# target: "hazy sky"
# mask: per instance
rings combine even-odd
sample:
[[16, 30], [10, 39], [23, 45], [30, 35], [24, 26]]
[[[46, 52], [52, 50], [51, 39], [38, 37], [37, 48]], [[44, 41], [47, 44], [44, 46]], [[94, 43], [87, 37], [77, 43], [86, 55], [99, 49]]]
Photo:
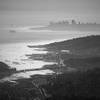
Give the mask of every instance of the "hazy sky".
[[22, 24], [30, 24], [43, 23], [47, 22], [51, 20], [61, 20], [69, 18], [73, 18], [78, 19], [84, 21], [95, 21], [100, 22], [100, 0], [0, 0], [0, 23], [5, 24], [9, 23], [16, 24], [17, 23]]

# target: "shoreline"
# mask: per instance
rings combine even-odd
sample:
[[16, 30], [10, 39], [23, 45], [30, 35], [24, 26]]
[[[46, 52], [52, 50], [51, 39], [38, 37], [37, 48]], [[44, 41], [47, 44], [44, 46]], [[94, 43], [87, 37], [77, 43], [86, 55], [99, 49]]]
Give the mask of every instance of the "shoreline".
[[[23, 78], [19, 79], [16, 81], [8, 82], [0, 83], [0, 97], [6, 98], [6, 97], [8, 98], [3, 100], [9, 100], [10, 96], [13, 100], [16, 98], [16, 100], [36, 100], [34, 99], [41, 100], [81, 100], [79, 99], [86, 100], [96, 99], [99, 100], [100, 98], [100, 56], [95, 54], [99, 54], [100, 52], [99, 50], [100, 46], [98, 41], [100, 41], [100, 36], [98, 37], [93, 37], [83, 38], [79, 39], [76, 42], [75, 38], [73, 41], [78, 45], [71, 45], [72, 49], [74, 48], [75, 51], [75, 49], [80, 50], [81, 53], [76, 53], [76, 51], [67, 53], [62, 53], [60, 54], [60, 58], [63, 60], [64, 66], [60, 63], [59, 62], [54, 55], [57, 50], [65, 50], [62, 46], [62, 43], [60, 43], [60, 47], [57, 43], [50, 45], [50, 52], [48, 49], [48, 53], [45, 55], [38, 54], [38, 55], [32, 55], [28, 56], [29, 58], [34, 60], [38, 56], [38, 59], [40, 56], [42, 61], [43, 60], [47, 59], [47, 61], [51, 60], [56, 62], [57, 64], [50, 65], [46, 65], [42, 67], [41, 70], [45, 69], [48, 69], [53, 71], [56, 73], [44, 75], [31, 75], [31, 77], [29, 78]], [[65, 42], [63, 42], [64, 46], [69, 45]], [[89, 53], [90, 54], [87, 54], [86, 50], [90, 50]], [[27, 73], [33, 69], [29, 70], [26, 70]], [[93, 42], [88, 42], [87, 43], [88, 39]], [[88, 48], [91, 48], [92, 46], [92, 51]], [[53, 50], [52, 52], [51, 54], [51, 49]], [[34, 69], [36, 70], [40, 70], [40, 69]], [[24, 70], [21, 71], [24, 72]], [[21, 72], [20, 70], [19, 74]], [[82, 39], [82, 43], [81, 40], [81, 39]], [[84, 43], [83, 41], [84, 39]], [[53, 49], [52, 47], [53, 45]], [[56, 50], [55, 48], [56, 46]], [[96, 51], [95, 49], [96, 47]]]

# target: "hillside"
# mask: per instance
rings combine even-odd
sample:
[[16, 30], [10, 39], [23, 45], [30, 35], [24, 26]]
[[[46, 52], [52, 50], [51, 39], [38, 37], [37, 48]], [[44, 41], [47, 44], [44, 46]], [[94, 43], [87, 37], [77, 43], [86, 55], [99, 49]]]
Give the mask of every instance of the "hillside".
[[6, 64], [2, 62], [0, 62], [0, 79], [6, 76], [10, 75], [16, 71], [16, 69], [15, 68], [11, 68]]
[[92, 56], [93, 55], [100, 56], [100, 35], [96, 35], [98, 36], [90, 36], [78, 38], [73, 39], [65, 41], [52, 43], [47, 45], [44, 45], [44, 47], [45, 47], [49, 50], [70, 50], [71, 53], [77, 55], [75, 54], [80, 55], [80, 54], [83, 55], [91, 55]]

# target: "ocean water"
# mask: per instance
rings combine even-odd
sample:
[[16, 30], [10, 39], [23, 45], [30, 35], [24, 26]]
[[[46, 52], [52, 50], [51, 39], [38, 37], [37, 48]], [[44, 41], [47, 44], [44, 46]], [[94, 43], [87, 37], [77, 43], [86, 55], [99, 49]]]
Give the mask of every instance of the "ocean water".
[[[52, 64], [51, 65], [55, 63], [53, 62], [48, 62], [36, 60], [27, 59], [29, 58], [25, 55], [30, 54], [44, 54], [48, 52], [46, 51], [36, 50], [39, 48], [32, 48], [26, 47], [31, 44], [31, 43], [23, 43], [17, 42], [19, 43], [10, 43], [0, 44], [0, 61], [1, 61], [7, 64], [8, 65], [12, 68], [16, 68], [17, 71], [23, 70], [32, 69], [32, 71], [27, 71], [13, 74], [13, 75], [6, 77], [0, 80], [0, 82], [10, 81], [24, 78], [30, 78], [32, 74], [33, 75], [39, 74], [44, 75], [55, 73], [52, 71], [47, 69], [45, 70], [37, 70], [37, 71], [34, 69], [41, 69], [44, 65], [48, 65]], [[37, 44], [35, 43], [36, 44], [33, 43], [32, 44], [33, 46], [33, 44], [35, 45]]]
[[[70, 39], [80, 37], [92, 35], [100, 35], [100, 32], [91, 32], [67, 31], [58, 31], [42, 30], [43, 31], [37, 30], [33, 30], [29, 29], [35, 26], [26, 26], [10, 27], [6, 26], [8, 27], [1, 27], [0, 30], [0, 61], [4, 62], [10, 66], [12, 68], [16, 68], [16, 70], [34, 69], [39, 69], [46, 65], [54, 64], [54, 62], [47, 62], [35, 60], [28, 59], [27, 54], [44, 54], [48, 52], [46, 51], [39, 50], [41, 51], [39, 51], [35, 48], [30, 48], [26, 46], [28, 45], [32, 45], [45, 44], [57, 41], [67, 40]], [[1, 80], [2, 81], [7, 81], [16, 80], [22, 78], [30, 78], [31, 75], [42, 74], [51, 74], [54, 72], [50, 70], [39, 70], [37, 71], [22, 72], [20, 73], [14, 74], [9, 77], [7, 77]], [[10, 32], [10, 30], [14, 30], [16, 32]]]
[[31, 69], [35, 69], [40, 68], [46, 64], [53, 64], [53, 63], [41, 61], [28, 59], [29, 58], [25, 55], [30, 54], [44, 54], [48, 52], [46, 51], [39, 51], [35, 49], [37, 48], [32, 48], [26, 47], [29, 46], [27, 45], [32, 43], [10, 43], [9, 43], [7, 44], [1, 44], [0, 47], [0, 61], [4, 62], [10, 66], [12, 67], [10, 68], [16, 68], [18, 70]]

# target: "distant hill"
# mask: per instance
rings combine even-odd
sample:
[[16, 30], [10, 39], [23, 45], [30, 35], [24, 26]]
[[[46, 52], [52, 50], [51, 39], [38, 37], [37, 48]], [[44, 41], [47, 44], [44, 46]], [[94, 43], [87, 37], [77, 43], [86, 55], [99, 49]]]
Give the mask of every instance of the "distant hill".
[[2, 78], [6, 76], [10, 75], [16, 71], [16, 69], [14, 68], [11, 69], [8, 65], [2, 62], [0, 62], [0, 78]]
[[49, 50], [70, 50], [70, 53], [75, 54], [81, 55], [79, 54], [84, 55], [93, 55], [100, 56], [100, 35], [96, 35], [98, 36], [90, 36], [78, 38], [73, 39], [65, 41], [52, 43], [44, 46], [45, 47]]
[[0, 72], [5, 72], [10, 70], [10, 67], [6, 64], [2, 62], [0, 62]]

